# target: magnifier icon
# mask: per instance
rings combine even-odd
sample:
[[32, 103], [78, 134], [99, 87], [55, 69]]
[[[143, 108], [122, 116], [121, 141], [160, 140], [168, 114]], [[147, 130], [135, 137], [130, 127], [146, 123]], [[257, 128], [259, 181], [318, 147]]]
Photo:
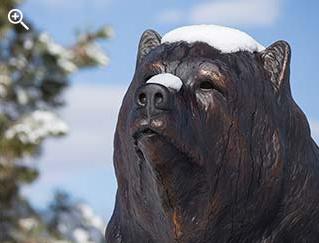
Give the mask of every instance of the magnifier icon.
[[10, 23], [15, 24], [19, 24], [19, 23], [27, 30], [29, 30], [29, 27], [22, 21], [23, 19], [23, 14], [21, 10], [17, 9], [13, 9], [9, 11], [8, 15], [8, 19]]

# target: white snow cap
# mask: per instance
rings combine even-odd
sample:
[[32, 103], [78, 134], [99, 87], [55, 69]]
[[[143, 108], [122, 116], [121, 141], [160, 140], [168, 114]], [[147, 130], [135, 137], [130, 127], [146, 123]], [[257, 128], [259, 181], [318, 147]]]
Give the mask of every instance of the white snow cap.
[[162, 37], [161, 43], [172, 43], [181, 41], [185, 41], [189, 43], [200, 42], [204, 42], [215, 48], [219, 50], [223, 53], [231, 53], [239, 51], [246, 51], [253, 52], [258, 51], [262, 51], [266, 48], [260, 44], [250, 36], [246, 33], [232, 28], [215, 25], [194, 25], [192, 26], [187, 26], [178, 28], [169, 32]]
[[183, 84], [180, 78], [172, 74], [168, 73], [160, 73], [162, 74], [158, 74], [150, 78], [146, 83], [151, 83], [160, 84], [168, 88], [170, 88], [175, 90], [178, 92], [181, 88]]

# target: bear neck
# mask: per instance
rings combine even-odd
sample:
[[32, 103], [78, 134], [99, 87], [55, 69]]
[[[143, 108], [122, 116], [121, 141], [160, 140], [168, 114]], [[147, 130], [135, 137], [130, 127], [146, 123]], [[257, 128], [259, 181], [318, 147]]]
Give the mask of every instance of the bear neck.
[[[142, 183], [146, 186], [139, 189], [141, 185], [130, 189], [132, 194], [127, 195], [127, 190], [120, 191], [119, 203], [118, 223], [120, 226], [123, 237], [127, 239], [123, 242], [207, 242], [215, 241], [218, 242], [228, 242], [233, 239], [242, 239], [245, 241], [255, 241], [262, 236], [263, 230], [256, 231], [251, 225], [246, 224], [234, 224], [234, 222], [239, 221], [234, 214], [232, 207], [224, 207], [221, 211], [218, 205], [216, 205], [217, 214], [214, 216], [216, 212], [204, 210], [211, 207], [212, 202], [209, 196], [204, 193], [210, 190], [204, 186], [208, 184], [205, 180], [205, 170], [194, 166], [186, 157], [181, 156], [180, 161], [176, 161], [169, 166], [163, 165], [154, 168], [149, 166], [149, 162], [143, 161], [140, 167], [144, 173], [149, 175], [143, 177]], [[183, 173], [190, 172], [179, 176], [187, 179], [188, 184], [184, 184], [174, 180], [178, 178], [177, 173]], [[126, 204], [123, 199], [128, 196], [130, 198]], [[198, 191], [198, 186], [203, 191]], [[259, 228], [265, 229], [265, 226]]]

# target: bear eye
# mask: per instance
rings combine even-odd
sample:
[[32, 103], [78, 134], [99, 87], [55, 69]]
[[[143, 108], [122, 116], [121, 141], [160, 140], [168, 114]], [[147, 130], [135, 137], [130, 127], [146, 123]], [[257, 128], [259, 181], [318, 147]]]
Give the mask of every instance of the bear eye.
[[200, 88], [201, 90], [206, 91], [213, 90], [214, 88], [215, 87], [211, 84], [212, 83], [208, 81], [204, 81], [200, 83]]
[[225, 94], [224, 90], [220, 87], [216, 85], [211, 82], [206, 80], [207, 81], [202, 81], [199, 86], [200, 90], [206, 92], [212, 91], [214, 90], [218, 92], [224, 96], [225, 96]]

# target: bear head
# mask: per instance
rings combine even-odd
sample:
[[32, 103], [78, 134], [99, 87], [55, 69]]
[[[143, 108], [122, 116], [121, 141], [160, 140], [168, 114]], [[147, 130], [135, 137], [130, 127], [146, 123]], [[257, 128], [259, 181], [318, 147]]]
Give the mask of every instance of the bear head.
[[[310, 237], [318, 237], [318, 228], [309, 225], [319, 221], [305, 217], [309, 211], [318, 212], [318, 197], [310, 194], [318, 189], [318, 149], [311, 138], [307, 119], [292, 99], [289, 82], [290, 46], [284, 41], [279, 41], [265, 49], [243, 33], [230, 29], [231, 34], [219, 33], [226, 30], [215, 26], [193, 26], [189, 28], [180, 29], [161, 38], [159, 34], [152, 30], [145, 31], [140, 40], [136, 69], [132, 82], [124, 98], [119, 115], [114, 144], [114, 162], [118, 185], [118, 189], [115, 210], [106, 234], [109, 242], [283, 242], [299, 238], [299, 233], [314, 228]], [[217, 36], [203, 33], [203, 28]], [[293, 229], [299, 225], [299, 232], [295, 233]]]

